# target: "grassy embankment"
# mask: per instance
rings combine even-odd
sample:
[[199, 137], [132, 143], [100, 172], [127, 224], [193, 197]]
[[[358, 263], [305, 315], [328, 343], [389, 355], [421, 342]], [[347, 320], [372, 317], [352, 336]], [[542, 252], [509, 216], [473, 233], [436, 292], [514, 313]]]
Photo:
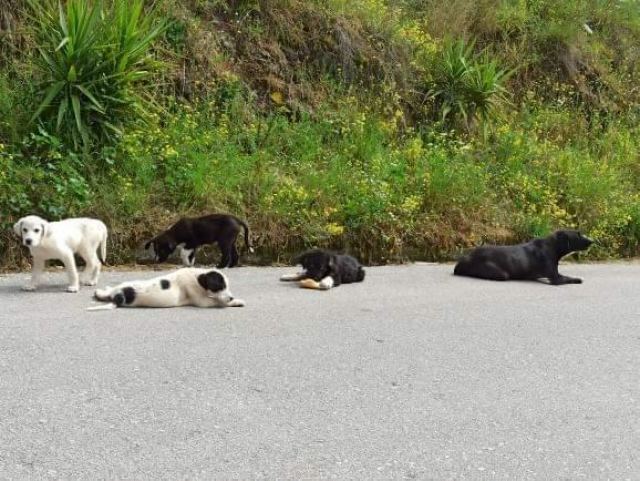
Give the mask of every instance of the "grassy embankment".
[[0, 2], [0, 265], [14, 266], [21, 254], [8, 228], [21, 215], [34, 212], [50, 219], [79, 215], [99, 216], [112, 228], [110, 263], [134, 261], [144, 240], [182, 215], [225, 210], [249, 219], [258, 252], [253, 262], [285, 261], [294, 250], [313, 245], [346, 249], [373, 263], [417, 259], [449, 259], [468, 246], [484, 242], [518, 241], [561, 227], [578, 227], [601, 242], [589, 252], [594, 259], [637, 255], [640, 236], [639, 96], [640, 4], [636, 1], [510, 1], [256, 0], [165, 0], [155, 12], [134, 16], [135, 1], [104, 0], [105, 21], [69, 1], [62, 25], [56, 2]]

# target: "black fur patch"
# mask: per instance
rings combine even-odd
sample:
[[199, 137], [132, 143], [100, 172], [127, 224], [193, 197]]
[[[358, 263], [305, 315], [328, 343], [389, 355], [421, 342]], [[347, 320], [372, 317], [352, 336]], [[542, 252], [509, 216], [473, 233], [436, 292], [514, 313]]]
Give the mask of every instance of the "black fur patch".
[[123, 305], [125, 302], [125, 298], [123, 294], [121, 293], [119, 293], [114, 296], [113, 295], [112, 302], [115, 304], [119, 307]]
[[129, 286], [123, 288], [122, 291], [124, 298], [126, 304], [132, 304], [134, 301], [136, 297], [136, 293], [134, 288]]
[[169, 289], [171, 285], [169, 281], [165, 279], [161, 279], [160, 281], [160, 285], [163, 290], [165, 290]]
[[214, 271], [207, 272], [209, 273], [198, 275], [198, 282], [204, 289], [209, 290], [213, 292], [218, 292], [223, 290], [227, 287], [223, 275], [218, 272]]

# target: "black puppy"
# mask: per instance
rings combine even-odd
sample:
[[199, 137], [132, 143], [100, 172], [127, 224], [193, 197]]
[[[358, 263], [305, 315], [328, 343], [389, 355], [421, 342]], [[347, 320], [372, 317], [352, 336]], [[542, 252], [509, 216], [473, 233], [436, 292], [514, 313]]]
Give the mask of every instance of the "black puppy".
[[170, 228], [152, 239], [146, 243], [145, 249], [149, 249], [153, 245], [156, 262], [164, 262], [174, 252], [177, 247], [181, 246], [181, 255], [183, 263], [188, 266], [194, 266], [196, 248], [202, 245], [217, 243], [220, 248], [222, 255], [218, 268], [233, 267], [237, 265], [239, 256], [236, 246], [236, 241], [242, 227], [244, 231], [245, 244], [249, 252], [253, 252], [249, 237], [249, 229], [246, 223], [237, 217], [226, 214], [214, 214], [195, 218], [182, 218]]
[[301, 286], [306, 287], [326, 290], [344, 284], [358, 282], [362, 282], [365, 276], [365, 272], [361, 264], [354, 257], [320, 249], [313, 249], [303, 253], [294, 259], [294, 263], [302, 265], [304, 270], [300, 273], [292, 275], [284, 275], [279, 279], [282, 281], [301, 281]]
[[476, 248], [461, 258], [455, 267], [454, 274], [498, 281], [513, 280], [534, 280], [542, 278], [548, 278], [551, 284], [555, 285], [583, 283], [581, 279], [561, 275], [558, 271], [558, 262], [564, 256], [572, 252], [586, 250], [594, 241], [574, 230], [560, 230], [545, 238], [538, 238], [526, 243], [510, 246], [484, 246]]

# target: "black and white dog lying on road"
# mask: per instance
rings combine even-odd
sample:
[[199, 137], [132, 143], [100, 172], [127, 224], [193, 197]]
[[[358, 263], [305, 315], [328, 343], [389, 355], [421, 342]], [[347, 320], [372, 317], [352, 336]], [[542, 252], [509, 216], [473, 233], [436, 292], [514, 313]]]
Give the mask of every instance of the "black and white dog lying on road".
[[314, 249], [303, 253], [294, 260], [294, 264], [300, 264], [304, 270], [298, 274], [288, 275], [284, 275], [279, 279], [282, 281], [299, 281], [301, 287], [325, 290], [344, 284], [358, 282], [362, 282], [365, 276], [365, 272], [361, 264], [354, 257], [320, 249]]
[[173, 272], [151, 279], [125, 282], [116, 286], [96, 290], [94, 295], [96, 300], [109, 303], [88, 308], [90, 310], [96, 310], [113, 309], [117, 307], [174, 307], [185, 306], [208, 307], [242, 307], [246, 304], [240, 299], [235, 299], [229, 290], [228, 282], [226, 276], [216, 269], [183, 268]]
[[573, 284], [583, 283], [581, 279], [561, 275], [558, 271], [558, 262], [564, 256], [572, 252], [585, 250], [594, 242], [576, 230], [560, 230], [545, 238], [537, 238], [527, 243], [510, 246], [487, 246], [477, 247], [460, 259], [454, 269], [454, 275], [467, 276], [498, 281], [515, 280], [535, 280], [546, 277], [552, 285]]
[[222, 255], [218, 268], [233, 267], [237, 265], [239, 256], [236, 246], [236, 241], [242, 227], [244, 231], [245, 244], [249, 252], [253, 252], [249, 237], [249, 227], [245, 222], [234, 216], [227, 214], [213, 214], [195, 218], [182, 218], [171, 227], [146, 243], [144, 249], [154, 248], [155, 260], [163, 263], [179, 246], [181, 250], [180, 255], [185, 266], [194, 266], [196, 249], [202, 245], [217, 243], [220, 248]]

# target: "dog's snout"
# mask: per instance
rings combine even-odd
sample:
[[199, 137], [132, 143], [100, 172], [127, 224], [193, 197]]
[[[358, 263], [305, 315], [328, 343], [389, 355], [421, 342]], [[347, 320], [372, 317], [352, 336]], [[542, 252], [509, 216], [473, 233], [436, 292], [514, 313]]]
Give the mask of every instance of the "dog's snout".
[[24, 240], [25, 244], [26, 246], [27, 244], [27, 246], [32, 244], [32, 239], [28, 238]]

